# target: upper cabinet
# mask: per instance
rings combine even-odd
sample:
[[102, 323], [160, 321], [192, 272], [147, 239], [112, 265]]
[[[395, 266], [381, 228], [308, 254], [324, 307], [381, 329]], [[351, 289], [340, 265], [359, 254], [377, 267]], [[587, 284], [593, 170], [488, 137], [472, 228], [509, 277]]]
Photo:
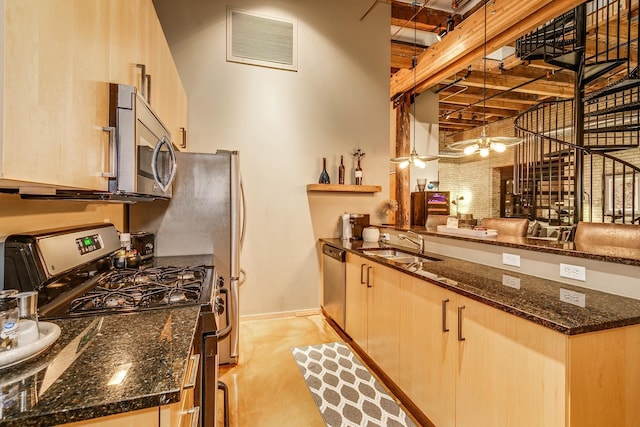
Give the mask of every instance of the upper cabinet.
[[3, 30], [0, 37], [4, 47], [1, 107], [3, 111], [0, 145], [1, 152], [0, 181], [4, 186], [14, 187], [15, 183], [5, 181], [22, 181], [20, 186], [24, 188], [28, 184], [107, 189], [107, 179], [101, 175], [108, 169], [108, 136], [102, 129], [108, 122], [108, 69], [109, 59], [108, 1], [66, 1], [4, 0]]
[[173, 144], [180, 150], [186, 149], [186, 133], [188, 114], [187, 97], [152, 2], [148, 0], [115, 0], [110, 2], [110, 36], [111, 45], [110, 82], [133, 85], [141, 92], [154, 111], [161, 119], [170, 132]]
[[141, 89], [143, 69], [136, 64], [145, 65], [151, 86], [150, 104], [170, 130], [174, 145], [180, 147], [182, 140], [181, 128], [186, 128], [187, 113], [186, 96], [178, 75], [151, 0], [56, 0], [44, 2], [37, 0], [0, 0], [4, 16], [0, 16], [0, 38], [4, 51], [1, 67], [4, 74], [0, 90], [3, 122], [0, 126], [0, 188], [19, 188], [25, 192], [41, 192], [43, 187], [74, 188], [105, 191], [109, 188], [107, 174], [115, 167], [109, 163], [109, 134], [102, 129], [108, 125], [109, 82], [132, 84]]

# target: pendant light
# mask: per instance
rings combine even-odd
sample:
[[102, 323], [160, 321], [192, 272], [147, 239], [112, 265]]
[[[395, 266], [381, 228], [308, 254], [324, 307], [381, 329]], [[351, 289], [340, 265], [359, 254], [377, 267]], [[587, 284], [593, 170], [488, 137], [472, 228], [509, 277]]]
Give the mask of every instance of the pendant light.
[[[425, 168], [427, 162], [438, 158], [434, 156], [423, 156], [419, 155], [416, 149], [416, 96], [415, 89], [416, 85], [417, 49], [417, 17], [420, 10], [419, 10], [413, 15], [414, 25], [414, 54], [412, 59], [413, 75], [414, 79], [411, 97], [413, 101], [413, 147], [409, 155], [410, 156], [401, 156], [390, 159], [391, 163], [398, 164], [399, 169], [404, 169], [410, 165], [414, 165], [420, 168]], [[418, 7], [415, 1], [413, 4], [414, 8]]]
[[487, 3], [485, 0], [484, 9], [484, 41], [483, 64], [483, 124], [481, 134], [478, 138], [474, 138], [448, 144], [448, 149], [459, 151], [463, 151], [465, 155], [471, 155], [477, 152], [483, 157], [487, 157], [491, 150], [500, 153], [505, 151], [507, 147], [519, 144], [523, 141], [522, 138], [514, 137], [503, 137], [487, 136], [486, 131], [486, 101], [487, 97], [486, 93], [487, 53]]

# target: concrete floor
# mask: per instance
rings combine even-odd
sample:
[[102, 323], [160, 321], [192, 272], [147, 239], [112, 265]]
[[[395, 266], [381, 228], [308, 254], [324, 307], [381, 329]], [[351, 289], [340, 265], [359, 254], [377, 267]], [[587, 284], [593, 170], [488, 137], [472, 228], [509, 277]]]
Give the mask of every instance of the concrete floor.
[[[220, 366], [220, 379], [229, 386], [230, 426], [245, 427], [324, 427], [325, 425], [291, 353], [291, 348], [296, 347], [338, 341], [342, 340], [320, 315], [301, 317], [240, 322], [240, 357], [237, 366]], [[221, 407], [222, 393], [218, 392], [218, 406]], [[222, 420], [217, 425], [222, 426]]]

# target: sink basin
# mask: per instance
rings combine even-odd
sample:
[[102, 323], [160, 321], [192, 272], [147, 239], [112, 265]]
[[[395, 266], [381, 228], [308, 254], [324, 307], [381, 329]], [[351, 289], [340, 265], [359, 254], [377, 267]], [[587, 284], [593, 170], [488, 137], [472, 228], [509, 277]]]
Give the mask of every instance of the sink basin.
[[363, 250], [363, 254], [371, 256], [378, 256], [386, 258], [392, 257], [413, 256], [412, 254], [397, 249], [387, 248], [381, 249], [369, 249]]
[[426, 262], [439, 261], [439, 259], [426, 256], [412, 254], [395, 248], [383, 248], [381, 249], [367, 249], [362, 251], [364, 255], [380, 257], [400, 264], [410, 264]]

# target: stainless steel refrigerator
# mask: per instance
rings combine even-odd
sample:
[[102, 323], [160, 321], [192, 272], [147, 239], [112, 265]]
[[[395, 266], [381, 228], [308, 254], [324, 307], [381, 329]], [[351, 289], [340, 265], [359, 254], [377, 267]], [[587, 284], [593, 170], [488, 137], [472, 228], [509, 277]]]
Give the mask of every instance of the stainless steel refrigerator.
[[[169, 201], [156, 201], [149, 203], [137, 203], [129, 207], [129, 228], [130, 232], [143, 231], [156, 233], [155, 256], [162, 256], [213, 254], [213, 260], [217, 273], [223, 280], [223, 284], [228, 290], [228, 299], [225, 303], [225, 309], [229, 311], [232, 333], [219, 344], [219, 363], [237, 363], [238, 353], [239, 293], [241, 269], [240, 264], [240, 255], [246, 217], [240, 174], [238, 151], [219, 151], [214, 154], [206, 153], [176, 153], [177, 170], [173, 190], [173, 198]], [[227, 324], [221, 324], [218, 328], [224, 328]]]

